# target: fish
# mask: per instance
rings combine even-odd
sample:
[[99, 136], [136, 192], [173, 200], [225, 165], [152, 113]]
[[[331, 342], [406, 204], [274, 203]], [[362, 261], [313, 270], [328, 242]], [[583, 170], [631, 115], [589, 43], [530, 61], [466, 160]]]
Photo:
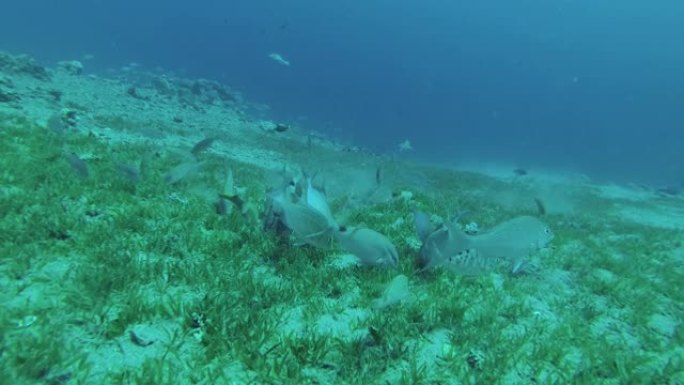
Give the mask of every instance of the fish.
[[192, 147], [191, 151], [190, 151], [193, 156], [198, 157], [200, 153], [204, 152], [206, 150], [213, 144], [216, 139], [217, 141], [217, 137], [208, 137], [198, 142]]
[[450, 232], [445, 226], [441, 226], [427, 235], [424, 239], [416, 260], [416, 264], [420, 271], [425, 271], [431, 268], [441, 266], [449, 255], [453, 255], [459, 252], [458, 245], [450, 239]]
[[290, 62], [288, 60], [284, 59], [282, 55], [277, 53], [270, 53], [268, 56], [268, 57], [276, 62], [285, 66], [290, 66]]
[[52, 115], [51, 115], [47, 122], [47, 127], [53, 132], [59, 135], [60, 135], [64, 134], [67, 130], [67, 128], [60, 114], [54, 114]]
[[528, 216], [520, 216], [498, 224], [487, 231], [481, 232], [475, 235], [468, 234], [458, 226], [458, 218], [432, 231], [425, 237], [417, 259], [417, 265], [421, 272], [436, 267], [444, 267], [451, 271], [466, 275], [480, 274], [490, 270], [501, 262], [508, 262], [512, 267], [511, 271], [515, 273], [519, 272], [525, 261], [532, 253], [547, 246], [555, 236], [545, 223], [536, 217]]
[[424, 271], [441, 265], [446, 262], [448, 257], [455, 255], [463, 251], [460, 244], [461, 240], [457, 236], [461, 230], [458, 226], [458, 221], [462, 216], [467, 214], [467, 212], [461, 212], [447, 224], [443, 224], [436, 228], [433, 227], [427, 214], [414, 209], [414, 222], [419, 239], [423, 242], [417, 258], [416, 264], [420, 271]]
[[311, 207], [323, 215], [327, 219], [329, 224], [336, 227], [337, 223], [334, 218], [328, 204], [324, 193], [318, 189], [313, 185], [313, 177], [306, 177], [306, 186], [305, 190], [304, 199], [307, 205]]
[[181, 163], [172, 169], [164, 175], [164, 180], [167, 184], [172, 185], [177, 183], [186, 178], [199, 172], [200, 169], [203, 164], [195, 161], [190, 161]]
[[299, 202], [295, 203], [291, 202], [284, 194], [279, 194], [271, 196], [275, 209], [282, 220], [283, 224], [289, 229], [296, 240], [320, 249], [331, 249], [333, 242], [333, 234], [336, 229], [322, 213], [310, 206]]
[[74, 153], [65, 153], [64, 155], [66, 160], [78, 176], [84, 179], [89, 177], [89, 169], [87, 163], [77, 155]]
[[340, 227], [335, 233], [335, 237], [344, 250], [356, 256], [364, 266], [383, 266], [396, 267], [399, 262], [399, 256], [396, 248], [388, 238], [382, 234], [372, 229], [361, 227]]
[[513, 171], [513, 173], [517, 176], [523, 176], [528, 175], [528, 171], [526, 169], [522, 168], [515, 168]]
[[428, 237], [434, 230], [430, 218], [426, 213], [421, 211], [414, 207], [412, 210], [414, 218], [414, 225], [418, 236], [422, 243]]
[[380, 297], [372, 301], [372, 307], [377, 310], [383, 309], [410, 300], [411, 294], [409, 286], [409, 281], [407, 275], [399, 274], [389, 282]]
[[149, 177], [150, 173], [150, 164], [152, 161], [153, 153], [149, 152], [144, 152], [139, 163], [139, 169], [141, 178]]
[[546, 214], [546, 208], [544, 202], [539, 198], [535, 197], [534, 200], [535, 204], [537, 209], [538, 215], [543, 216]]
[[[214, 203], [217, 214], [222, 215], [230, 214], [233, 205], [239, 212], [247, 224], [251, 226], [256, 225], [259, 221], [258, 209], [257, 208], [253, 201], [249, 200], [247, 196], [247, 189], [244, 187], [240, 187], [235, 185], [232, 169], [228, 167], [226, 174], [226, 179], [222, 190], [218, 194], [218, 201]], [[228, 205], [229, 201], [232, 205]]]
[[230, 211], [233, 206], [228, 205], [228, 201], [238, 208], [241, 212], [244, 206], [244, 202], [238, 193], [235, 187], [235, 180], [233, 177], [233, 170], [229, 167], [226, 176], [226, 180], [223, 184], [223, 190], [218, 193], [218, 200], [215, 205], [216, 211], [219, 215], [223, 215], [230, 214]]
[[138, 168], [134, 166], [127, 164], [121, 163], [117, 163], [116, 168], [119, 173], [134, 185], [139, 183], [141, 179], [141, 174]]
[[284, 132], [290, 129], [290, 126], [286, 124], [281, 123], [277, 123], [273, 129], [276, 132]]
[[486, 231], [481, 232], [476, 235], [468, 235], [452, 223], [449, 227], [449, 241], [444, 256], [453, 259], [461, 253], [473, 253], [465, 256], [481, 259], [481, 266], [489, 265], [498, 260], [507, 261], [511, 264], [513, 273], [519, 272], [525, 261], [531, 254], [547, 246], [554, 239], [554, 234], [548, 225], [536, 217], [528, 216], [520, 216], [501, 223]]
[[414, 149], [410, 140], [406, 139], [398, 145], [398, 147], [400, 152], [412, 151]]

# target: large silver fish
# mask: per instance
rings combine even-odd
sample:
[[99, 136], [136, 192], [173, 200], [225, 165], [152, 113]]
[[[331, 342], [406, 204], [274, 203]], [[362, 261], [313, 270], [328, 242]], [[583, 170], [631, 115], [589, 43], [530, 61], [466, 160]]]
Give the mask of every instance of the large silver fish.
[[333, 234], [337, 227], [329, 223], [329, 219], [312, 207], [302, 203], [294, 203], [281, 196], [272, 197], [275, 206], [285, 226], [291, 230], [292, 234], [298, 242], [302, 242], [321, 249], [328, 249], [332, 246], [333, 238]]
[[312, 181], [313, 177], [306, 177], [306, 187], [304, 196], [304, 200], [306, 204], [314, 209], [319, 212], [328, 220], [329, 224], [336, 227], [337, 223], [334, 218], [331, 211], [326, 198], [325, 194], [314, 186]]
[[397, 266], [399, 257], [395, 247], [388, 238], [376, 231], [366, 228], [345, 227], [347, 228], [341, 228], [335, 232], [335, 237], [338, 241], [343, 249], [359, 258], [360, 262], [364, 265], [371, 266]]
[[425, 239], [421, 253], [422, 268], [426, 269], [436, 266], [444, 266], [453, 271], [465, 274], [477, 274], [486, 271], [495, 266], [497, 261], [508, 261], [512, 267], [512, 272], [518, 272], [528, 257], [538, 250], [547, 246], [554, 237], [553, 231], [544, 222], [535, 217], [529, 216], [521, 216], [501, 223], [488, 230], [475, 235], [468, 235], [454, 222], [433, 232]]

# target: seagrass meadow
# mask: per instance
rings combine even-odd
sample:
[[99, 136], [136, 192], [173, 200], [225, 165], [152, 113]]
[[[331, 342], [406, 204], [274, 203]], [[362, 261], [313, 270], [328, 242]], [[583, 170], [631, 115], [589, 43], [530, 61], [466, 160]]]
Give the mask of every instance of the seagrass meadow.
[[[272, 129], [271, 123], [252, 117], [239, 93], [212, 81], [174, 78], [141, 71], [104, 77], [82, 74], [66, 64], [46, 69], [29, 58], [4, 54], [0, 64], [0, 168], [0, 380], [12, 384], [684, 384], [684, 294], [681, 288], [684, 277], [684, 198], [633, 186], [601, 185], [579, 176], [555, 177], [540, 174], [496, 176], [418, 163], [400, 154], [381, 155], [294, 127], [283, 133]], [[467, 210], [462, 221], [484, 229], [521, 214], [542, 215], [535, 199], [543, 203], [543, 218], [556, 234], [549, 247], [533, 255], [526, 270], [514, 275], [504, 268], [470, 277], [441, 269], [419, 272], [414, 263], [421, 244], [414, 228], [412, 207], [432, 214], [435, 222]], [[397, 248], [400, 263], [394, 268], [363, 267], [337, 246], [321, 251], [264, 229], [262, 217], [268, 203], [267, 189], [286, 167], [315, 171], [324, 182], [331, 209], [344, 224], [368, 226], [387, 236]], [[251, 211], [215, 206], [229, 170]], [[390, 306], [373, 305], [399, 273], [408, 277], [409, 292]], [[210, 137], [217, 141], [192, 152], [193, 144]], [[194, 154], [197, 167], [178, 170]]]

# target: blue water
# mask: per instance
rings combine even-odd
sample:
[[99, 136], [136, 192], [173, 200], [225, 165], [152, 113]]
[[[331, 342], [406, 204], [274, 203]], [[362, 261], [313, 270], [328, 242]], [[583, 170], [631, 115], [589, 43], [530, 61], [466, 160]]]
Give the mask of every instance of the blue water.
[[[462, 162], [500, 162], [514, 166], [579, 171], [600, 179], [661, 184], [682, 184], [684, 174], [684, 2], [677, 0], [650, 2], [630, 0], [520, 0], [459, 1], [455, 0], [276, 1], [252, 0], [158, 1], [15, 0], [3, 2], [0, 18], [0, 50], [29, 53], [47, 64], [91, 54], [96, 58], [87, 64], [88, 71], [100, 71], [137, 61], [149, 69], [158, 66], [190, 76], [217, 79], [242, 91], [249, 100], [270, 105], [272, 117], [349, 139], [377, 151], [392, 152], [403, 139], [411, 139], [416, 151], [410, 156], [452, 165]], [[283, 67], [266, 56], [277, 51], [293, 64]]]

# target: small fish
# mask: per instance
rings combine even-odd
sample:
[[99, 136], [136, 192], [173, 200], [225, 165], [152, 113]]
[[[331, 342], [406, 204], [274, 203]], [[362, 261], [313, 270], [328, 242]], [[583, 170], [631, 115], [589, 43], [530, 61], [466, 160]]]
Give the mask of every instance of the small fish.
[[534, 200], [538, 213], [539, 216], [544, 216], [546, 213], [546, 208], [543, 202], [540, 198], [535, 197]]
[[414, 149], [410, 140], [406, 139], [398, 145], [400, 153], [401, 152], [411, 151]]
[[396, 248], [388, 238], [376, 231], [366, 228], [341, 227], [335, 232], [335, 236], [343, 249], [359, 258], [360, 262], [364, 265], [369, 266], [397, 266], [399, 257]]
[[204, 152], [206, 150], [213, 144], [216, 139], [217, 141], [217, 137], [208, 137], [198, 142], [192, 147], [191, 151], [190, 151], [193, 156], [198, 157], [200, 153]]
[[51, 116], [50, 117], [47, 122], [47, 127], [53, 132], [59, 135], [61, 135], [65, 133], [67, 129], [67, 128], [60, 114], [55, 114]]
[[89, 177], [89, 171], [87, 163], [77, 155], [74, 153], [69, 153], [64, 155], [66, 160], [78, 176], [85, 179]]
[[408, 277], [406, 275], [400, 274], [391, 280], [387, 285], [381, 297], [373, 300], [372, 305], [373, 309], [381, 309], [408, 301], [411, 296]]
[[656, 189], [656, 193], [660, 194], [661, 195], [671, 196], [675, 196], [679, 195], [682, 191], [682, 188], [677, 186], [670, 185], [668, 186], [663, 186], [659, 188]]
[[137, 130], [138, 133], [148, 138], [155, 139], [160, 139], [165, 137], [165, 133], [161, 130], [157, 128], [151, 127], [142, 127]]
[[290, 62], [283, 58], [283, 56], [277, 53], [270, 53], [268, 56], [268, 57], [276, 62], [285, 66], [290, 66]]
[[128, 164], [118, 163], [116, 166], [117, 171], [129, 181], [134, 184], [138, 184], [141, 179], [141, 174], [138, 168]]
[[149, 176], [150, 172], [149, 173], [150, 166], [151, 160], [152, 162], [153, 153], [149, 152], [145, 152], [141, 158], [140, 162], [139, 163], [139, 169], [141, 178], [145, 178]]
[[[218, 196], [218, 200], [215, 204], [216, 212], [220, 215], [230, 214], [233, 205], [237, 208], [245, 221], [249, 225], [256, 225], [259, 221], [259, 217], [257, 208], [247, 197], [247, 189], [244, 187], [239, 187], [235, 185], [232, 169], [228, 168], [226, 175], [226, 180], [224, 183], [223, 191], [219, 192]], [[232, 206], [228, 205], [229, 201], [232, 205]]]
[[184, 162], [178, 165], [172, 169], [164, 175], [164, 180], [167, 184], [172, 185], [178, 183], [180, 181], [198, 173], [204, 163], [199, 163], [195, 161], [190, 161], [188, 162]]
[[276, 132], [284, 132], [289, 130], [290, 128], [290, 126], [286, 124], [281, 123], [277, 123], [273, 129]]
[[526, 169], [522, 168], [517, 168], [513, 170], [513, 173], [517, 176], [523, 176], [528, 175], [528, 171]]

